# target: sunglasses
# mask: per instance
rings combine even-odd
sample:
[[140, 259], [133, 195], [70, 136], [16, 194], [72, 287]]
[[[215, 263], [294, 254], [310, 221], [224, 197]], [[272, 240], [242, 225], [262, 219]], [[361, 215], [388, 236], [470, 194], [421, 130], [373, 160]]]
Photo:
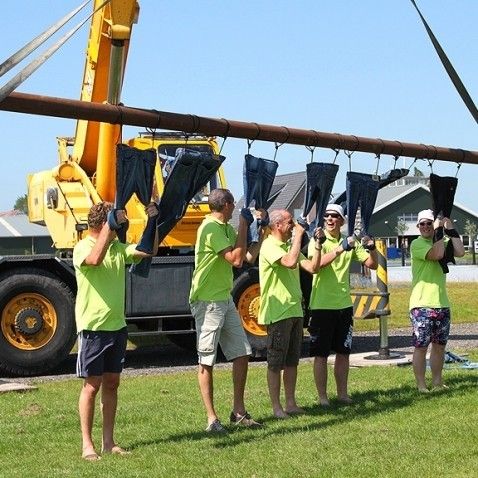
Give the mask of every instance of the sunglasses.
[[419, 225], [420, 226], [430, 226], [434, 223], [431, 221], [422, 221], [424, 222], [420, 222]]
[[327, 219], [329, 217], [336, 219], [340, 218], [341, 216], [339, 214], [335, 213], [325, 213], [324, 218], [325, 219]]

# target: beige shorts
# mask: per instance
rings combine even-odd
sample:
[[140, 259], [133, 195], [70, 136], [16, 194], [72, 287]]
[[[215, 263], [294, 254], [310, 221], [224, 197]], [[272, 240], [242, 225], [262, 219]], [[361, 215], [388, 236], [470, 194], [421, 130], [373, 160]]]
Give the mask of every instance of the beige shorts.
[[223, 301], [214, 302], [206, 301], [196, 301], [190, 304], [191, 310], [195, 320], [197, 336], [197, 347], [199, 363], [205, 365], [211, 366], [215, 364], [217, 353], [218, 343], [227, 360], [231, 360], [243, 356], [251, 355], [251, 348], [248, 341], [235, 305], [231, 297], [228, 301]]

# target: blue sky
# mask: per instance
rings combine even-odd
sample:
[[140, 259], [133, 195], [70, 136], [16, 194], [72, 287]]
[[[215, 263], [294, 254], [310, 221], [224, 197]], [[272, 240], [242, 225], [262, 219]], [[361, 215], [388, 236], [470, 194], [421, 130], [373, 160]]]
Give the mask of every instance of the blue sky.
[[[478, 150], [477, 125], [452, 86], [409, 0], [301, 0], [294, 1], [274, 0], [185, 1], [140, 0], [140, 21], [134, 28], [122, 96], [124, 105], [162, 110], [378, 138]], [[0, 112], [3, 173], [0, 177], [0, 212], [11, 209], [17, 197], [25, 193], [27, 173], [53, 168], [57, 163], [56, 137], [74, 135], [75, 121], [12, 113]], [[418, 0], [418, 4], [476, 103], [478, 99], [478, 1]], [[4, 59], [82, 2], [78, 0], [17, 0], [2, 3], [2, 40], [0, 44], [0, 60]], [[75, 99], [79, 98], [89, 24], [87, 24], [17, 91]], [[227, 158], [225, 168], [229, 187], [239, 197], [242, 192], [242, 162], [248, 147], [245, 140], [227, 139], [223, 151]], [[311, 156], [305, 147], [285, 145], [278, 150], [279, 174], [304, 170]], [[462, 165], [456, 200], [475, 211], [477, 165]], [[352, 157], [352, 170], [364, 172], [375, 172], [376, 161], [373, 155], [356, 153]], [[338, 192], [344, 190], [348, 159], [341, 153], [338, 159], [340, 167], [334, 189]], [[274, 152], [273, 143], [254, 142], [251, 153], [272, 159]], [[432, 170], [439, 175], [456, 175], [456, 164], [436, 161]], [[335, 155], [330, 149], [316, 149], [315, 160], [330, 161]], [[383, 155], [379, 169], [383, 172], [392, 166], [394, 159]], [[125, 128], [123, 138], [135, 137], [137, 128]], [[426, 173], [428, 165], [422, 161], [415, 164]], [[411, 159], [403, 159], [399, 166], [410, 166]], [[5, 83], [12, 75], [5, 75], [0, 82]]]

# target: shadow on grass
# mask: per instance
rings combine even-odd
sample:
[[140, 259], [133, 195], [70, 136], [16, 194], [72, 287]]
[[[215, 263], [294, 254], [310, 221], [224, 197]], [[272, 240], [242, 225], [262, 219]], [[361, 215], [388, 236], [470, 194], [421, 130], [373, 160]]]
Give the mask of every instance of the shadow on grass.
[[[383, 412], [392, 412], [406, 407], [417, 402], [428, 401], [446, 396], [455, 395], [477, 389], [477, 376], [471, 372], [469, 376], [463, 375], [447, 379], [448, 389], [433, 391], [429, 394], [420, 394], [414, 386], [406, 386], [383, 390], [373, 390], [354, 393], [354, 403], [350, 405], [344, 405], [332, 399], [330, 407], [322, 407], [318, 405], [303, 407], [306, 413], [300, 417], [320, 417], [320, 421], [304, 424], [299, 422], [300, 418], [295, 417], [285, 420], [278, 420], [271, 416], [261, 420], [265, 425], [263, 429], [229, 428], [231, 433], [213, 435], [203, 431], [199, 431], [175, 434], [159, 437], [154, 440], [138, 441], [128, 446], [131, 449], [164, 443], [203, 440], [213, 440], [217, 448], [226, 448], [242, 443], [252, 442], [262, 438], [290, 433], [317, 431], [325, 428], [354, 420], [362, 420]], [[268, 428], [269, 423], [275, 426]]]

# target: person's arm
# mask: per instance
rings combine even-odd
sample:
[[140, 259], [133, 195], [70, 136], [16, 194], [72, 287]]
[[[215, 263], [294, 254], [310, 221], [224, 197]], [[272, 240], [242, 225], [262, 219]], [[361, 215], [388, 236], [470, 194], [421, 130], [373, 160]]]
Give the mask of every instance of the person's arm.
[[[252, 264], [255, 262], [260, 251], [261, 245], [265, 237], [265, 226], [261, 226], [259, 234], [259, 241], [252, 243], [249, 247], [246, 252], [245, 260], [250, 264]], [[256, 219], [263, 221], [267, 218], [267, 211], [263, 209], [257, 209], [256, 212]]]
[[239, 268], [241, 267], [246, 256], [247, 248], [247, 223], [243, 216], [239, 214], [239, 225], [235, 244], [233, 247], [227, 248], [223, 250], [219, 253], [223, 258], [233, 266]]
[[[90, 266], [97, 266], [101, 265], [111, 242], [116, 236], [116, 231], [111, 230], [107, 222], [103, 226], [101, 230], [91, 251], [85, 259], [84, 258], [83, 264]], [[118, 214], [117, 217], [118, 222], [120, 223], [122, 217], [125, 217], [125, 215]]]
[[320, 270], [321, 258], [322, 244], [324, 241], [325, 235], [322, 228], [320, 227], [315, 229], [313, 236], [314, 246], [314, 250], [311, 259], [307, 259], [300, 261], [300, 267], [312, 274], [316, 273]]
[[292, 269], [296, 267], [298, 262], [299, 256], [301, 251], [301, 247], [302, 237], [305, 231], [303, 227], [296, 222], [294, 230], [294, 235], [291, 247], [287, 254], [284, 255], [280, 260], [281, 265], [288, 268]]
[[465, 249], [462, 241], [458, 232], [455, 230], [453, 222], [448, 218], [444, 218], [444, 229], [445, 233], [449, 238], [453, 245], [453, 253], [455, 257], [463, 257], [465, 254]]
[[427, 253], [425, 258], [428, 260], [438, 261], [442, 259], [445, 253], [444, 236], [443, 219], [437, 218], [434, 222], [434, 228], [433, 245]]
[[[343, 244], [344, 244], [344, 241], [340, 241], [342, 242], [333, 250], [322, 255], [321, 259], [320, 268], [323, 268], [329, 265], [338, 257], [345, 251]], [[355, 246], [355, 241], [353, 236], [349, 236], [346, 240], [348, 244], [349, 250], [352, 250]]]

